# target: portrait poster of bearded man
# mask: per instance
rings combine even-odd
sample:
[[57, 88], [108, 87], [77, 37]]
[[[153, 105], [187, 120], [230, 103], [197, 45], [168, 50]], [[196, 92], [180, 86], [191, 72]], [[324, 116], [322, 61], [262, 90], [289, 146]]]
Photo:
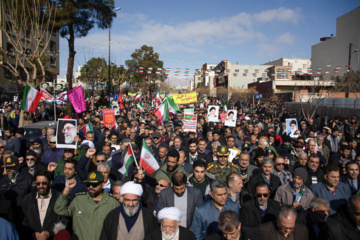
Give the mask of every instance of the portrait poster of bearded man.
[[78, 138], [77, 133], [77, 121], [74, 119], [58, 119], [57, 128], [56, 141], [57, 139], [56, 146], [58, 148], [70, 148], [75, 149], [77, 148], [76, 139]]

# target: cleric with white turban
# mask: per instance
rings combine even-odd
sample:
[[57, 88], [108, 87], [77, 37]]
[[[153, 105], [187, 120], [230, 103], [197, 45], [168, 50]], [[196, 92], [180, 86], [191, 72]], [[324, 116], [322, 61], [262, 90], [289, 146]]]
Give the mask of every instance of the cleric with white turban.
[[180, 222], [181, 219], [183, 214], [182, 213], [179, 208], [173, 207], [167, 207], [162, 209], [161, 209], [158, 214], [158, 220], [160, 221], [165, 218], [167, 219], [174, 220], [178, 222]]
[[120, 191], [120, 195], [123, 196], [125, 194], [133, 194], [138, 196], [141, 197], [143, 193], [143, 189], [141, 185], [136, 183], [133, 182], [135, 181], [130, 181], [126, 183], [122, 186], [122, 187]]

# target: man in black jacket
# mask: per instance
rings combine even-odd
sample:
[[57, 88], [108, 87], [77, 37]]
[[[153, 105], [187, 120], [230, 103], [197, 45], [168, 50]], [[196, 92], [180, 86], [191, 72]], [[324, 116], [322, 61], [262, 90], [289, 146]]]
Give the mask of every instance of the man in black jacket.
[[179, 225], [182, 217], [182, 213], [181, 210], [175, 207], [167, 207], [160, 210], [158, 214], [158, 218], [161, 223], [161, 227], [155, 228], [150, 234], [146, 236], [145, 240], [171, 239], [177, 239], [196, 240], [195, 235], [189, 230]]
[[105, 240], [127, 239], [130, 240], [143, 240], [152, 230], [158, 226], [156, 219], [151, 212], [147, 209], [142, 207], [140, 200], [143, 192], [142, 186], [131, 181], [124, 184], [121, 189], [120, 193], [123, 198], [123, 204], [119, 207], [113, 210], [106, 216], [101, 233], [100, 239]]
[[207, 237], [206, 236], [206, 240], [225, 240], [229, 239], [238, 240], [262, 240], [263, 238], [261, 234], [259, 233], [259, 229], [257, 228], [244, 227], [241, 222], [240, 222], [237, 214], [233, 211], [229, 210], [224, 210], [226, 211], [221, 212], [218, 220], [220, 232], [211, 235]]
[[323, 231], [324, 236], [320, 239], [328, 240], [347, 239], [360, 239], [360, 195], [353, 195], [349, 200], [349, 206], [344, 205], [340, 207], [335, 215], [327, 221], [326, 225], [326, 231]]
[[20, 235], [22, 239], [29, 239], [33, 238], [38, 239], [44, 239], [53, 238], [55, 234], [53, 231], [54, 225], [58, 223], [66, 224], [66, 219], [58, 215], [54, 211], [54, 206], [57, 199], [60, 193], [55, 190], [51, 190], [50, 186], [51, 182], [50, 173], [46, 171], [42, 171], [37, 173], [35, 177], [36, 187], [36, 191], [29, 193], [24, 199], [22, 205], [25, 216], [23, 220], [23, 226], [21, 229]]
[[255, 185], [254, 198], [253, 200], [246, 202], [241, 210], [241, 214], [240, 219], [243, 225], [253, 227], [258, 227], [259, 224], [275, 220], [277, 215], [280, 210], [280, 204], [273, 200], [269, 199], [270, 193], [269, 186], [264, 181], [260, 181]]

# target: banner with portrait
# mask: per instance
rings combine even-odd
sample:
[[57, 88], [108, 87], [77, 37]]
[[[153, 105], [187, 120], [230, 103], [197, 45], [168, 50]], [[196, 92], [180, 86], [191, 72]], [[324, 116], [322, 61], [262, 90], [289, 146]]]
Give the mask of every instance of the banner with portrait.
[[237, 110], [229, 110], [228, 109], [227, 114], [225, 121], [225, 125], [224, 123], [225, 126], [234, 127], [236, 126], [237, 112]]
[[113, 128], [115, 125], [115, 120], [114, 109], [104, 109], [103, 112], [103, 116], [104, 126], [109, 129]]
[[77, 134], [77, 120], [75, 119], [58, 119], [57, 124], [56, 144], [56, 148], [66, 148], [77, 149], [77, 143], [76, 141], [78, 137]]
[[207, 117], [208, 115], [208, 122], [218, 122], [219, 116], [219, 106], [211, 105], [209, 105], [208, 108]]
[[298, 138], [299, 136], [298, 130], [298, 126], [297, 119], [295, 118], [287, 118], [286, 121], [286, 131], [287, 135], [288, 135], [292, 138]]

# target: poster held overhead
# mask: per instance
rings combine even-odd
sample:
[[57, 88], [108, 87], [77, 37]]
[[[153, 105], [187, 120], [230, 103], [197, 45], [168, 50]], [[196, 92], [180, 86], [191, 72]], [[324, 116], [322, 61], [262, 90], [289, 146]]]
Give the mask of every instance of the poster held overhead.
[[77, 133], [77, 121], [74, 119], [58, 119], [57, 126], [56, 143], [56, 147], [59, 148], [64, 148], [77, 149], [77, 143], [76, 139], [78, 138]]

